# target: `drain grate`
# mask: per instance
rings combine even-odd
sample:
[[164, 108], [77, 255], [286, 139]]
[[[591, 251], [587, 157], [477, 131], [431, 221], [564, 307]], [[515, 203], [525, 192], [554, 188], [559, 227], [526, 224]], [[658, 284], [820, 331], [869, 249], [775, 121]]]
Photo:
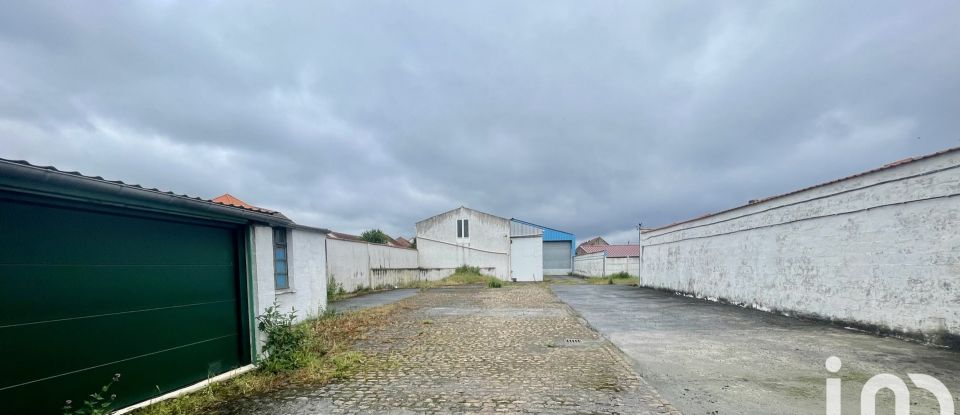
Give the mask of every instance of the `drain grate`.
[[568, 343], [582, 343], [582, 339], [565, 339], [565, 342]]

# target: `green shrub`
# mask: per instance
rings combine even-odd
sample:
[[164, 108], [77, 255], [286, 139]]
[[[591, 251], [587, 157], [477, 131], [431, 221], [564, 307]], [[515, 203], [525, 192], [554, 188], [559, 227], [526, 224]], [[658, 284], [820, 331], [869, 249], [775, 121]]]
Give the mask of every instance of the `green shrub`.
[[377, 244], [386, 244], [389, 240], [389, 236], [379, 229], [372, 229], [364, 232], [360, 235], [361, 239], [367, 242]]
[[455, 274], [468, 274], [481, 275], [480, 267], [473, 266], [463, 265], [456, 268]]
[[342, 284], [338, 283], [332, 275], [328, 278], [327, 291], [327, 297], [328, 301], [332, 301], [336, 300], [345, 295], [345, 291], [343, 288]]
[[488, 289], [489, 288], [501, 288], [502, 284], [499, 280], [495, 279], [490, 279], [487, 284]]
[[308, 353], [307, 348], [308, 334], [305, 327], [294, 324], [296, 317], [296, 310], [286, 313], [280, 312], [278, 303], [274, 304], [266, 309], [264, 314], [257, 316], [259, 330], [265, 333], [267, 337], [263, 349], [266, 356], [261, 362], [261, 368], [271, 373], [275, 373], [297, 369], [305, 366], [308, 361]]
[[72, 407], [73, 402], [68, 399], [62, 409], [64, 415], [106, 415], [111, 413], [111, 408], [116, 398], [115, 394], [105, 396], [114, 383], [119, 381], [120, 377], [120, 373], [116, 373], [113, 377], [107, 384], [101, 387], [99, 392], [88, 395], [88, 399], [85, 399], [81, 407], [75, 408]]
[[626, 272], [620, 271], [622, 272], [615, 273], [609, 276], [610, 278], [615, 279], [627, 279], [632, 277], [631, 275]]

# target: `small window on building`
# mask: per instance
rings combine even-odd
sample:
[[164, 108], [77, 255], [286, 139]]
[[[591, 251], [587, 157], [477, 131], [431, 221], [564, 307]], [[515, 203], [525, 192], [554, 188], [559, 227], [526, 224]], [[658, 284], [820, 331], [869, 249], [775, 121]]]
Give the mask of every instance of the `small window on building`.
[[287, 234], [287, 229], [283, 228], [273, 228], [274, 253], [275, 289], [289, 289], [288, 255]]
[[462, 219], [457, 221], [457, 238], [469, 238], [469, 221], [466, 219]]

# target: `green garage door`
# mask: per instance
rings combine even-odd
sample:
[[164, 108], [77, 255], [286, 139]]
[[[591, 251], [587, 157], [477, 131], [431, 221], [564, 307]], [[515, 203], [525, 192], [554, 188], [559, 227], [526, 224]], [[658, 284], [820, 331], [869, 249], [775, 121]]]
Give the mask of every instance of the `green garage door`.
[[543, 268], [549, 270], [563, 270], [572, 269], [571, 246], [571, 241], [545, 241], [543, 244]]
[[163, 217], [150, 217], [88, 209], [79, 205], [63, 207], [12, 200], [0, 192], [0, 388], [1, 413], [59, 413], [66, 399], [79, 402], [109, 381], [115, 372], [122, 375], [110, 392], [117, 394], [117, 408], [135, 403], [237, 367], [249, 361], [241, 299], [245, 297], [238, 276], [238, 229], [234, 226], [222, 226]]

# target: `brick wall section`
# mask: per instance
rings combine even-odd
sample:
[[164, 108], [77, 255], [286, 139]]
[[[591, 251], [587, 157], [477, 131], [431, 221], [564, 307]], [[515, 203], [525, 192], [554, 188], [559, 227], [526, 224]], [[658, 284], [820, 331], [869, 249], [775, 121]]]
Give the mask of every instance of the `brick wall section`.
[[642, 235], [641, 285], [720, 299], [788, 313], [798, 313], [925, 337], [932, 341], [956, 340], [960, 331], [960, 169], [960, 152], [956, 150], [753, 204], [689, 222], [649, 231]]

